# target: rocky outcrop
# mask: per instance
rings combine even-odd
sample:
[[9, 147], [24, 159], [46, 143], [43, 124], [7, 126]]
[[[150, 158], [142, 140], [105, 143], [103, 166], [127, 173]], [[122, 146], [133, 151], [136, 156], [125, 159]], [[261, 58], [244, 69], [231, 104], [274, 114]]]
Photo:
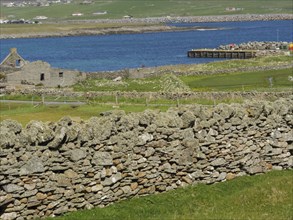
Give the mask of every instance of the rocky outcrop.
[[53, 216], [80, 209], [89, 209], [95, 206], [104, 206], [125, 198], [162, 192], [197, 183], [204, 183], [209, 184], [232, 179], [238, 176], [256, 174], [266, 172], [272, 169], [293, 169], [293, 101], [292, 97], [287, 99], [280, 99], [274, 102], [253, 102], [229, 105], [221, 104], [214, 107], [196, 106], [179, 109], [174, 108], [164, 112], [146, 110], [145, 112], [126, 114], [122, 111], [104, 112], [102, 117], [94, 117], [86, 121], [76, 122], [66, 116], [61, 121], [45, 123], [32, 120], [24, 129], [17, 121], [7, 120], [0, 123], [0, 219], [30, 219], [38, 217]]

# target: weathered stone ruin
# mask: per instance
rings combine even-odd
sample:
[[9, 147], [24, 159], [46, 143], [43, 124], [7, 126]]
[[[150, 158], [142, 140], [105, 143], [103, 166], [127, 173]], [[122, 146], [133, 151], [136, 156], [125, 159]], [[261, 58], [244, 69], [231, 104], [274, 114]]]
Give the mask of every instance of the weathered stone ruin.
[[17, 51], [17, 48], [12, 48], [11, 47], [10, 52], [6, 57], [0, 64], [0, 66], [8, 68], [20, 68], [26, 63], [25, 59], [20, 56]]
[[86, 79], [86, 74], [76, 70], [71, 70], [56, 68], [52, 68], [50, 64], [46, 62], [40, 61], [30, 62], [21, 57], [18, 53], [16, 48], [11, 48], [10, 52], [5, 59], [1, 62], [0, 67], [0, 73], [4, 73], [5, 78], [1, 77], [0, 83], [6, 83], [1, 85], [4, 87], [7, 85], [14, 86], [23, 86], [30, 85], [34, 86], [57, 87], [63, 87], [72, 85], [76, 83], [80, 80]]

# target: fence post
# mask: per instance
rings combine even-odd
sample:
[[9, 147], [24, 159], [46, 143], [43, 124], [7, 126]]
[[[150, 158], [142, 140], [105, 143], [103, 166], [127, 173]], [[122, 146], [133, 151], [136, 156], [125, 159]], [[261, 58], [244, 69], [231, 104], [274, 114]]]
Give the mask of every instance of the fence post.
[[179, 93], [177, 93], [176, 98], [177, 103], [176, 105], [178, 108], [180, 104], [179, 101]]
[[118, 105], [118, 92], [116, 92], [115, 95], [115, 104]]

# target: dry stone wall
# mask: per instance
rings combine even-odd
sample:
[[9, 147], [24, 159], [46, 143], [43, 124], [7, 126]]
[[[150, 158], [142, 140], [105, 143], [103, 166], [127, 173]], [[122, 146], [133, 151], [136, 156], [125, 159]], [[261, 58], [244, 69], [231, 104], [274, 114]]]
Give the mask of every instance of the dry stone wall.
[[173, 108], [166, 112], [150, 111], [139, 113], [126, 114], [122, 111], [110, 112], [104, 112], [100, 118], [94, 117], [86, 121], [76, 122], [67, 116], [56, 122], [45, 123], [38, 121], [32, 121], [23, 128], [17, 121], [7, 120], [0, 123], [0, 219], [32, 219], [37, 217], [54, 216], [80, 209], [89, 209], [95, 206], [103, 207], [116, 201], [136, 196], [158, 193], [197, 183], [204, 183], [209, 184], [232, 179], [238, 176], [263, 173], [273, 169], [293, 169], [293, 98], [285, 99], [280, 99], [274, 102], [253, 102], [229, 105], [221, 104], [214, 107], [196, 106], [180, 109]]
[[0, 90], [0, 94], [9, 95], [20, 95], [43, 96], [52, 96], [72, 98], [76, 98], [77, 100], [83, 97], [86, 98], [93, 99], [97, 97], [107, 96], [111, 96], [120, 98], [122, 97], [126, 99], [139, 98], [143, 98], [155, 100], [160, 99], [176, 100], [177, 99], [206, 99], [210, 100], [229, 99], [262, 100], [275, 100], [279, 98], [285, 98], [289, 97], [293, 95], [293, 91], [271, 92], [260, 92], [256, 91], [238, 92], [135, 92], [137, 91], [129, 92], [123, 92], [119, 91], [107, 92], [109, 91], [102, 92], [98, 91], [80, 92], [75, 92], [71, 89], [62, 89], [38, 88], [15, 89], [6, 89]]

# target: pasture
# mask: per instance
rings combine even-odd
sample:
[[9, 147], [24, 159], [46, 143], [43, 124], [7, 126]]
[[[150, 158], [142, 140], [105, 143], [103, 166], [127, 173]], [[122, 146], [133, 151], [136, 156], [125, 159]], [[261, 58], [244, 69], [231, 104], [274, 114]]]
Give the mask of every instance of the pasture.
[[[174, 16], [192, 16], [215, 15], [244, 14], [273, 14], [292, 13], [292, 0], [259, 0], [255, 1], [251, 0], [246, 1], [220, 0], [215, 1], [209, 0], [145, 0], [141, 1], [131, 0], [108, 0], [104, 1], [98, 0], [93, 0], [91, 4], [82, 4], [82, 0], [76, 0], [69, 4], [55, 4], [45, 7], [27, 6], [29, 7], [1, 7], [1, 17], [7, 17], [13, 15], [15, 19], [32, 19], [37, 16], [47, 16], [51, 20], [66, 20], [89, 19], [106, 18], [115, 19], [123, 18], [123, 16], [128, 15], [139, 18], [151, 17]], [[106, 14], [94, 15], [95, 12], [103, 12], [106, 11]], [[227, 11], [226, 8], [234, 8], [239, 10], [231, 11]], [[82, 13], [82, 16], [71, 16], [75, 13]]]

